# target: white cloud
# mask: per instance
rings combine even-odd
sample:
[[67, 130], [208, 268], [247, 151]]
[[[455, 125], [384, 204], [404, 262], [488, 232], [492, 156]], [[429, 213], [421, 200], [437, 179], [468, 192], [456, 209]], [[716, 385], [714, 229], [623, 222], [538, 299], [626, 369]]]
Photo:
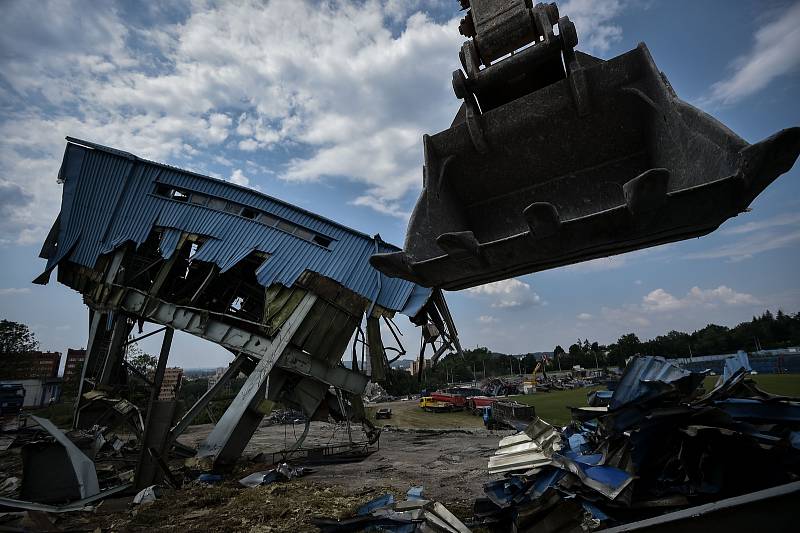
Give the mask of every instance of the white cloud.
[[674, 311], [689, 308], [726, 306], [759, 305], [760, 301], [748, 293], [739, 293], [723, 284], [713, 289], [702, 289], [696, 286], [691, 288], [689, 292], [682, 298], [676, 297], [660, 288], [652, 291], [643, 298], [641, 309], [646, 312], [661, 312]]
[[235, 169], [231, 175], [228, 180], [229, 181], [235, 184], [245, 186], [249, 186], [251, 180], [246, 176], [244, 175], [241, 169]]
[[477, 319], [479, 323], [486, 324], [491, 324], [499, 322], [500, 321], [496, 318], [492, 316], [486, 315], [482, 315]]
[[800, 67], [800, 27], [800, 3], [794, 2], [783, 12], [778, 14], [767, 24], [760, 25], [754, 35], [754, 42], [750, 51], [734, 61], [734, 72], [727, 78], [712, 85], [708, 100], [728, 104], [736, 102], [763, 89], [775, 79], [795, 71]]
[[559, 5], [560, 16], [568, 16], [575, 24], [578, 34], [579, 43], [577, 48], [583, 51], [595, 54], [600, 54], [609, 50], [610, 46], [622, 38], [622, 28], [614, 22], [623, 10], [624, 2], [617, 0], [607, 0], [600, 2], [593, 0], [570, 0]]
[[491, 308], [510, 308], [525, 307], [544, 303], [539, 295], [532, 290], [529, 284], [514, 278], [511, 278], [467, 289], [466, 292], [470, 295], [480, 297], [490, 301]]
[[793, 228], [787, 232], [775, 232], [769, 231], [756, 233], [747, 237], [701, 252], [686, 254], [688, 259], [716, 259], [725, 258], [732, 262], [736, 262], [749, 259], [758, 254], [772, 250], [793, 246], [800, 242], [800, 229]]
[[[263, 152], [283, 149], [285, 163], [270, 170], [281, 180], [304, 182], [326, 179], [347, 180], [362, 188], [350, 203], [404, 219], [422, 180], [421, 135], [447, 128], [459, 105], [450, 88], [450, 73], [459, 66], [458, 51], [464, 38], [457, 31], [459, 14], [454, 2], [408, 0], [319, 2], [292, 0], [187, 3], [180, 20], [169, 23], [158, 5], [137, 8], [136, 17], [125, 11], [132, 7], [124, 3], [91, 10], [76, 0], [40, 1], [34, 11], [26, 1], [5, 1], [0, 22], [0, 70], [5, 84], [0, 87], [0, 102], [4, 109], [0, 124], [0, 243], [41, 241], [58, 209], [61, 189], [54, 184], [67, 135], [92, 140], [171, 164], [203, 169], [213, 162], [234, 169]], [[619, 37], [621, 29], [612, 23], [623, 3], [616, 0], [595, 5], [585, 0], [572, 0], [561, 8], [577, 22], [583, 50], [605, 51]], [[434, 6], [452, 12], [453, 20], [437, 22], [421, 11]], [[251, 183], [258, 179], [247, 165]]]
[[624, 304], [620, 307], [602, 306], [598, 318], [611, 329], [618, 328], [625, 331], [630, 331], [637, 328], [650, 328], [650, 335], [660, 334], [671, 329], [690, 329], [700, 324], [713, 322], [716, 316], [729, 316], [741, 314], [743, 309], [754, 308], [760, 309], [765, 305], [761, 300], [750, 294], [737, 291], [722, 284], [715, 288], [703, 289], [695, 285], [682, 297], [674, 295], [659, 287], [645, 295], [639, 303]]
[[784, 213], [762, 220], [735, 225], [724, 229], [719, 233], [729, 235], [737, 235], [750, 233], [756, 231], [777, 227], [800, 225], [800, 213], [789, 212], [791, 213]]
[[0, 288], [0, 296], [11, 296], [30, 293], [30, 288]]
[[583, 313], [577, 314], [577, 319], [580, 320], [585, 321], [593, 319], [593, 315], [589, 313]]

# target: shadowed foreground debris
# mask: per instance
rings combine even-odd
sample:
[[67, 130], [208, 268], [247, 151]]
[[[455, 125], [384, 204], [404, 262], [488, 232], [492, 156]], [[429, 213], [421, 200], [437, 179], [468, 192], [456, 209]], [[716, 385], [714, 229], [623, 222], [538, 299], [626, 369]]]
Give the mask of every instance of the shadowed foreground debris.
[[794, 520], [794, 503], [800, 493], [800, 401], [763, 392], [747, 377], [750, 369], [746, 356], [727, 359], [724, 373], [710, 392], [698, 388], [705, 375], [685, 370], [659, 357], [638, 357], [629, 363], [607, 407], [573, 408], [573, 423], [560, 430], [536, 419], [524, 432], [503, 439], [489, 463], [490, 473], [506, 473], [504, 478], [485, 484], [485, 498], [477, 499], [474, 512], [482, 524], [497, 531], [533, 531], [542, 533], [592, 530], [628, 524], [631, 529], [687, 527], [684, 522], [694, 516], [692, 524], [701, 529], [721, 526], [719, 514], [723, 512], [734, 531], [748, 531], [767, 518], [770, 531], [790, 530]]

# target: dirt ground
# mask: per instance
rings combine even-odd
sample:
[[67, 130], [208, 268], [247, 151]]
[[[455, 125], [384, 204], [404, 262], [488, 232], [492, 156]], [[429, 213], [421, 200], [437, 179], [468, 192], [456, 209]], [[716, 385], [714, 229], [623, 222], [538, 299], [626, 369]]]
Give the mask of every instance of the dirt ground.
[[[482, 428], [459, 429], [445, 428], [407, 429], [384, 427], [376, 452], [361, 462], [315, 466], [312, 474], [304, 479], [326, 485], [391, 487], [403, 494], [412, 486], [423, 486], [427, 497], [443, 502], [471, 501], [482, 494], [482, 485], [488, 480], [487, 467], [488, 458], [494, 453], [500, 438], [510, 432], [489, 431]], [[261, 452], [274, 452], [289, 447], [302, 432], [303, 426], [299, 423], [293, 429], [291, 425], [260, 427], [252, 438], [244, 453], [245, 459], [254, 457]], [[346, 427], [342, 424], [313, 422], [303, 447], [320, 446], [347, 442]], [[211, 429], [212, 425], [192, 426], [180, 439], [183, 443], [195, 446], [201, 442]], [[363, 440], [364, 435], [359, 426], [353, 426], [353, 440]]]
[[[384, 428], [376, 451], [361, 462], [312, 466], [313, 472], [299, 479], [255, 488], [244, 488], [237, 481], [250, 473], [270, 469], [271, 453], [289, 447], [302, 432], [303, 424], [293, 426], [289, 425], [262, 426], [255, 433], [239, 462], [220, 484], [208, 485], [193, 482], [178, 490], [166, 489], [156, 502], [141, 506], [132, 506], [132, 496], [105, 500], [94, 511], [47, 516], [54, 525], [66, 531], [151, 531], [155, 529], [172, 531], [251, 531], [278, 533], [319, 531], [310, 523], [313, 517], [343, 518], [351, 516], [360, 505], [379, 495], [391, 492], [401, 501], [410, 487], [423, 486], [425, 498], [439, 501], [458, 517], [467, 521], [471, 518], [474, 499], [482, 494], [482, 485], [491, 478], [487, 472], [488, 457], [494, 453], [500, 438], [510, 432], [489, 431], [482, 428], [460, 429], [416, 429]], [[313, 421], [304, 448], [348, 442], [346, 425]], [[179, 440], [196, 447], [212, 429], [211, 425], [190, 427]], [[365, 438], [359, 426], [353, 426], [353, 440]], [[29, 521], [28, 526], [35, 530], [42, 528]]]

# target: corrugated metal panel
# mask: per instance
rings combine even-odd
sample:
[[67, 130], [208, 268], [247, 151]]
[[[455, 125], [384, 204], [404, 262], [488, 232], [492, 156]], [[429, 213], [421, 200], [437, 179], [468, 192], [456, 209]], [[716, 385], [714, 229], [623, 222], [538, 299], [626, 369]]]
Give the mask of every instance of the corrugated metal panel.
[[[368, 260], [373, 253], [395, 251], [399, 248], [287, 203], [241, 186], [138, 158], [127, 153], [69, 137], [61, 173], [64, 181], [58, 251], [48, 262], [47, 274], [64, 258], [92, 269], [101, 254], [108, 253], [125, 242], [143, 243], [155, 226], [165, 228], [161, 251], [165, 258], [173, 252], [182, 231], [205, 236], [209, 240], [196, 252], [195, 259], [216, 263], [224, 272], [256, 249], [270, 256], [257, 270], [257, 280], [266, 287], [276, 283], [291, 287], [304, 271], [309, 270], [332, 279], [365, 298], [393, 311], [415, 314], [431, 294], [431, 290], [401, 279], [386, 277], [371, 267]], [[335, 240], [327, 248], [248, 218], [203, 206], [171, 199], [154, 194], [158, 183], [228, 200], [274, 215]]]

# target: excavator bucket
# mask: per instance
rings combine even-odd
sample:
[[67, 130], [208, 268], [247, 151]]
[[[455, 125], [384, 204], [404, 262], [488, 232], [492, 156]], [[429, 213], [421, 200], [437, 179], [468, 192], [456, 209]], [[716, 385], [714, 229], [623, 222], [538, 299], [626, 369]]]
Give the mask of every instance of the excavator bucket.
[[403, 251], [372, 256], [372, 265], [388, 275], [451, 290], [707, 234], [746, 208], [763, 189], [792, 167], [800, 151], [800, 128], [788, 128], [752, 146], [707, 114], [679, 99], [644, 45], [607, 61], [574, 50], [578, 36], [568, 17], [559, 17], [555, 4], [530, 6], [523, 0], [462, 0], [462, 6], [470, 9], [461, 24], [461, 33], [472, 38], [463, 44], [460, 56], [463, 68], [452, 75], [455, 95], [464, 101], [451, 127], [439, 133], [423, 137], [425, 167], [422, 192], [411, 217]]

